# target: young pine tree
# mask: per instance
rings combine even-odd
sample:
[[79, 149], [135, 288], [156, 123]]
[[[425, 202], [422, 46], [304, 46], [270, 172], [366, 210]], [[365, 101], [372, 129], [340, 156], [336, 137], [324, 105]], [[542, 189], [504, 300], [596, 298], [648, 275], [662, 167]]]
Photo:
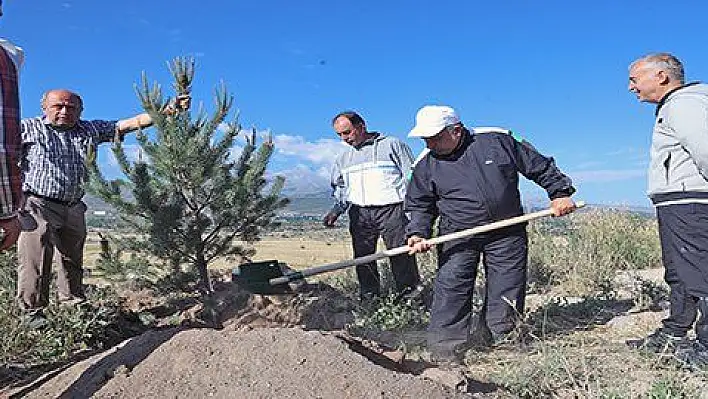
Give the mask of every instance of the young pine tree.
[[[287, 205], [287, 199], [280, 196], [285, 178], [278, 176], [269, 182], [264, 175], [275, 147], [270, 136], [258, 144], [255, 130], [244, 135], [246, 143], [236, 161], [229, 157], [238, 136], [242, 131], [237, 121], [225, 122], [233, 103], [233, 97], [227, 93], [223, 82], [215, 91], [216, 110], [209, 116], [201, 108], [194, 119], [184, 102], [172, 105], [164, 98], [159, 84], [149, 85], [143, 73], [142, 83], [136, 90], [145, 110], [152, 117], [156, 131], [153, 139], [139, 131], [136, 136], [141, 149], [138, 161], [130, 162], [120, 141], [116, 139], [112, 149], [126, 179], [104, 180], [95, 162], [90, 162], [92, 171], [88, 191], [114, 206], [135, 233], [121, 243], [129, 250], [156, 257], [162, 260], [167, 272], [178, 272], [186, 265], [191, 265], [199, 277], [199, 285], [207, 294], [213, 291], [207, 268], [217, 258], [232, 255], [248, 256], [253, 252], [237, 242], [251, 243], [258, 240], [263, 229], [274, 225], [275, 212]], [[178, 100], [190, 94], [194, 71], [194, 59], [178, 58], [169, 64]]]

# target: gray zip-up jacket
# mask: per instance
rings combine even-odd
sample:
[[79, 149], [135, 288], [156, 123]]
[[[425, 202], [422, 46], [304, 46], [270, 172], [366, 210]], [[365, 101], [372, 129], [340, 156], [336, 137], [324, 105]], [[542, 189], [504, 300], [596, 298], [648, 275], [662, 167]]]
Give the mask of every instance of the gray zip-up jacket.
[[373, 132], [374, 136], [367, 140], [357, 147], [352, 147], [347, 151], [340, 155], [333, 166], [331, 176], [331, 184], [336, 202], [331, 211], [338, 215], [345, 211], [350, 204], [361, 206], [377, 206], [402, 203], [405, 196], [406, 184], [412, 161], [412, 153], [409, 147], [397, 138], [386, 136]]
[[661, 100], [657, 107], [650, 154], [650, 165], [648, 175], [648, 195], [657, 206], [674, 203], [703, 202], [708, 198], [708, 84], [693, 83], [685, 85], [670, 92]]

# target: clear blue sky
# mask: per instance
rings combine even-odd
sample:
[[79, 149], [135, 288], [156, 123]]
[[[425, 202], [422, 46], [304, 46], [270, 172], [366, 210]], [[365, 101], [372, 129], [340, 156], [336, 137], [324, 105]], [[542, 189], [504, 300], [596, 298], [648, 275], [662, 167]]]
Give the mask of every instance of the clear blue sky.
[[[242, 124], [273, 132], [280, 153], [272, 160], [272, 171], [285, 173], [292, 188], [321, 187], [334, 154], [342, 148], [330, 127], [331, 116], [344, 109], [356, 109], [367, 119], [369, 129], [385, 132], [407, 140], [417, 154], [423, 142], [405, 139], [418, 107], [429, 103], [455, 106], [467, 126], [503, 126], [519, 132], [544, 153], [555, 157], [559, 166], [573, 178], [579, 191], [576, 197], [595, 203], [645, 205], [645, 178], [654, 106], [639, 103], [627, 90], [627, 65], [647, 52], [670, 51], [684, 61], [688, 80], [708, 79], [707, 29], [708, 1], [681, 2], [637, 1], [356, 1], [189, 1], [5, 0], [0, 35], [25, 48], [26, 62], [21, 77], [22, 116], [38, 116], [41, 92], [63, 86], [81, 93], [85, 102], [84, 119], [123, 118], [141, 111], [133, 87], [143, 71], [169, 89], [170, 80], [165, 61], [179, 55], [195, 55], [198, 65], [193, 97], [211, 107], [212, 88], [223, 78], [234, 95]], [[99, 159], [108, 176], [116, 170], [105, 144]], [[527, 202], [543, 196], [524, 183]]]

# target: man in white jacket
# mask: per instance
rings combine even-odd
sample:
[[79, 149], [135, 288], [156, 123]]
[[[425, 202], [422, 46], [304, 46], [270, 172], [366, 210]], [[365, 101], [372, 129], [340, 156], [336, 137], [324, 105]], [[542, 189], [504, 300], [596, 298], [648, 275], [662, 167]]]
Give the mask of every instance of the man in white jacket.
[[[387, 248], [392, 249], [406, 244], [405, 228], [408, 220], [403, 211], [403, 204], [408, 176], [412, 160], [412, 153], [408, 146], [398, 139], [375, 132], [368, 132], [363, 118], [355, 112], [342, 112], [333, 118], [333, 128], [340, 138], [350, 146], [349, 150], [339, 156], [332, 169], [331, 180], [335, 202], [334, 206], [324, 217], [323, 222], [325, 226], [331, 227], [342, 213], [348, 209], [354, 256], [357, 258], [375, 253], [378, 239], [382, 237]], [[392, 257], [390, 261], [396, 290], [403, 295], [414, 290], [420, 280], [415, 257], [404, 254]], [[360, 298], [363, 300], [377, 298], [380, 294], [380, 276], [375, 262], [355, 267], [360, 285]]]

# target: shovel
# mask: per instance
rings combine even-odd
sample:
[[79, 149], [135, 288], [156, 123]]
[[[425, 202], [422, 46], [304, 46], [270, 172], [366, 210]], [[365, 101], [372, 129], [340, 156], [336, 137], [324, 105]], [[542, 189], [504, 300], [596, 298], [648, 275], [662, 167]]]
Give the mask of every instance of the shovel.
[[[234, 280], [256, 292], [267, 292], [286, 291], [289, 283], [315, 275], [364, 264], [384, 258], [407, 253], [411, 248], [406, 245], [386, 250], [358, 258], [327, 264], [298, 271], [287, 270], [285, 274], [277, 261], [268, 261], [242, 265], [239, 270], [234, 272]], [[428, 243], [434, 245], [472, 236], [552, 215], [552, 209], [547, 209], [515, 217], [429, 239]], [[586, 206], [582, 200], [575, 203], [577, 209]]]

